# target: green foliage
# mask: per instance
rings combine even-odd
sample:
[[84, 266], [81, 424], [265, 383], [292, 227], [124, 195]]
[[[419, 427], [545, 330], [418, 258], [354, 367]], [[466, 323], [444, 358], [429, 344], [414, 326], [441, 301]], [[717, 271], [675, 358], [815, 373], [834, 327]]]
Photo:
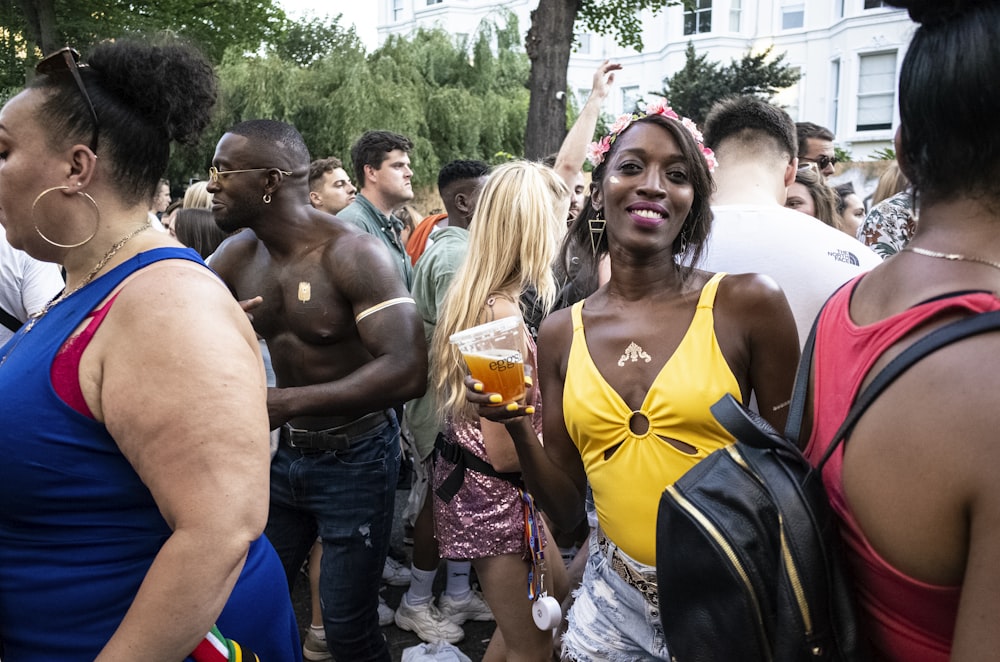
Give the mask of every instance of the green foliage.
[[276, 34], [268, 45], [269, 52], [284, 60], [303, 66], [310, 64], [327, 54], [361, 49], [362, 45], [354, 27], [342, 28], [340, 22], [342, 15], [338, 15], [330, 21], [312, 16], [308, 16], [296, 21], [286, 19], [281, 30]]
[[849, 151], [842, 148], [838, 146], [834, 146], [834, 153], [837, 160], [841, 163], [849, 163], [853, 161], [852, 155]]
[[872, 160], [878, 160], [891, 161], [896, 159], [896, 155], [895, 150], [891, 147], [887, 147], [876, 151], [872, 153]]
[[[342, 30], [337, 17], [332, 24], [310, 19], [288, 42], [271, 45], [263, 54], [249, 57], [237, 48], [227, 51], [219, 67], [220, 101], [201, 145], [174, 151], [168, 176], [174, 182], [204, 176], [219, 138], [232, 125], [245, 119], [268, 118], [287, 122], [299, 128], [313, 157], [338, 156], [349, 166], [350, 146], [367, 129], [386, 129], [407, 135], [415, 144], [411, 155], [415, 187], [433, 187], [442, 164], [457, 158], [477, 158], [492, 162], [498, 153], [523, 154], [528, 98], [526, 83], [530, 65], [510, 27], [487, 20], [469, 40], [453, 38], [441, 30], [419, 30], [409, 37], [392, 36], [377, 50], [367, 56], [352, 30]], [[298, 47], [298, 35], [309, 32], [325, 35], [335, 47], [321, 53]]]
[[667, 98], [676, 111], [700, 124], [714, 102], [727, 96], [749, 94], [770, 101], [776, 92], [795, 84], [801, 75], [784, 63], [785, 53], [772, 58], [773, 46], [757, 54], [748, 51], [743, 57], [726, 65], [708, 60], [706, 54], [698, 55], [692, 42], [687, 43], [685, 66], [672, 76], [663, 80], [663, 89], [656, 94]]
[[588, 32], [612, 36], [618, 45], [624, 48], [631, 48], [642, 52], [642, 10], [650, 10], [654, 15], [667, 6], [682, 4], [682, 0], [580, 0], [577, 20], [582, 23]]

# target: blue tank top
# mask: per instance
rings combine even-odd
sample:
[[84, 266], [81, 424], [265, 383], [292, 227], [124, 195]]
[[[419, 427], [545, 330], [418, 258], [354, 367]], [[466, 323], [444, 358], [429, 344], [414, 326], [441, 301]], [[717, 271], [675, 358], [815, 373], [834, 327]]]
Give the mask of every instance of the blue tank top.
[[[102, 423], [78, 413], [62, 401], [50, 383], [50, 366], [60, 347], [93, 309], [130, 275], [148, 265], [164, 259], [183, 259], [203, 264], [194, 250], [162, 247], [135, 256], [52, 307], [27, 334], [22, 328], [0, 351], [0, 513], [0, 657], [6, 662], [93, 661], [120, 623], [157, 552], [171, 533], [153, 498]], [[263, 537], [252, 544], [246, 565], [218, 624], [223, 634], [256, 651], [263, 661], [300, 659], [298, 636], [283, 570], [270, 543]]]

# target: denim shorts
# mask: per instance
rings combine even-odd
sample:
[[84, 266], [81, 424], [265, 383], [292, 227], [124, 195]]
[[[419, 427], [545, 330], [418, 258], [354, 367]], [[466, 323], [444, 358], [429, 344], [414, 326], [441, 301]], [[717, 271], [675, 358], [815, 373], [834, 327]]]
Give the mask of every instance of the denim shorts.
[[[597, 542], [597, 531], [593, 530], [590, 537], [590, 550], [581, 586], [574, 593], [575, 600], [568, 614], [568, 628], [563, 637], [563, 659], [578, 662], [604, 661], [609, 662], [633, 662], [637, 660], [670, 660], [657, 608], [652, 606], [639, 591], [627, 583], [612, 569], [609, 560], [601, 550]], [[640, 570], [655, 571], [654, 567], [641, 564], [630, 559], [634, 567]]]

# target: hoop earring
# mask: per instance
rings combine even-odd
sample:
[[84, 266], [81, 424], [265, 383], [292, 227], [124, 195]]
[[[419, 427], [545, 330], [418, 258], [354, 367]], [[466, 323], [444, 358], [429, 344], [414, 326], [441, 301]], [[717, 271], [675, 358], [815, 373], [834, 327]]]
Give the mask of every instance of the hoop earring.
[[262, 198], [264, 203], [266, 204], [270, 204], [272, 200], [270, 194], [264, 194], [263, 198]]
[[100, 224], [100, 212], [99, 207], [93, 197], [87, 193], [77, 190], [76, 195], [81, 196], [88, 200], [93, 207], [97, 215], [97, 220], [93, 232], [86, 238], [78, 243], [64, 244], [54, 241], [46, 236], [39, 228], [35, 219], [35, 214], [36, 206], [45, 195], [54, 191], [63, 190], [69, 190], [71, 187], [63, 185], [49, 188], [42, 191], [34, 200], [31, 209], [31, 215], [34, 229], [41, 238], [48, 243], [56, 247], [68, 249], [82, 246], [92, 240], [96, 234]]
[[599, 218], [589, 219], [590, 238], [592, 246], [593, 255], [596, 256], [604, 234], [606, 224], [606, 220]]

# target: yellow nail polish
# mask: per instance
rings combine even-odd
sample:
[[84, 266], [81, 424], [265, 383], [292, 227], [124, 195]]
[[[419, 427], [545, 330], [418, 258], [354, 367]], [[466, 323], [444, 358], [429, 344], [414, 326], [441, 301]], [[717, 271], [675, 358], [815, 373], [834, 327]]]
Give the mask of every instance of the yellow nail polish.
[[533, 380], [531, 376], [525, 374], [524, 381], [527, 386], [532, 386], [533, 384]]
[[506, 410], [510, 412], [516, 412], [519, 406], [515, 403], [511, 403], [506, 406]]
[[535, 412], [535, 408], [532, 406], [527, 406], [525, 409], [525, 413], [528, 415], [533, 415]]
[[501, 403], [502, 401], [502, 396], [498, 394], [490, 394], [489, 399], [490, 403], [497, 404]]
[[483, 391], [483, 387], [482, 383], [481, 383], [476, 382], [473, 386], [474, 391], [478, 392], [482, 392]]

